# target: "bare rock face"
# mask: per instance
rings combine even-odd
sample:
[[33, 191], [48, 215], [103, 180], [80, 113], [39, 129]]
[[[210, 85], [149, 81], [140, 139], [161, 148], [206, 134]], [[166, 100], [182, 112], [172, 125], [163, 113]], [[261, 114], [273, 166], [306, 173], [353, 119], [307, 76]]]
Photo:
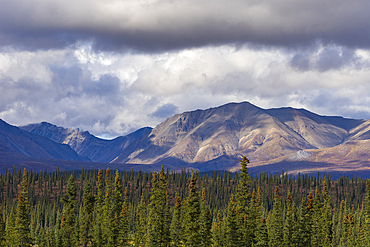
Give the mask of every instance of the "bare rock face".
[[301, 160], [309, 158], [312, 154], [309, 152], [302, 150], [299, 151], [289, 156], [289, 160]]
[[364, 124], [362, 131], [370, 126], [370, 122], [365, 126], [365, 121], [361, 120], [347, 119], [340, 117], [332, 117], [320, 116], [302, 109], [284, 108], [266, 110], [255, 106], [247, 102], [241, 103], [231, 103], [218, 107], [205, 110], [198, 110], [175, 115], [167, 119], [156, 127], [148, 134], [136, 140], [120, 155], [113, 161], [117, 163], [146, 164], [166, 163], [167, 160], [201, 164], [224, 157], [239, 157], [246, 154], [252, 162], [263, 162], [293, 154], [305, 149], [316, 149], [333, 147], [342, 143], [351, 136], [351, 131]]

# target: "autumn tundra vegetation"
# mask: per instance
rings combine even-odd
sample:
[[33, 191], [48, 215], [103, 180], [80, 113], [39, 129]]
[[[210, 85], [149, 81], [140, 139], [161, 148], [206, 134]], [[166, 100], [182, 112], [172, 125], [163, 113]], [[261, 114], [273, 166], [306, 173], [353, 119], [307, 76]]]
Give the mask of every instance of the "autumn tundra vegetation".
[[227, 171], [199, 172], [184, 170], [180, 172], [170, 172], [163, 167], [159, 172], [112, 171], [108, 170], [53, 171], [13, 170], [0, 174], [1, 191], [0, 246], [179, 246], [370, 246], [370, 185], [369, 180], [344, 176], [334, 180], [328, 175], [298, 174], [294, 175], [283, 172], [279, 174], [262, 173], [252, 176], [247, 166], [248, 158], [242, 157], [240, 173], [232, 173]]

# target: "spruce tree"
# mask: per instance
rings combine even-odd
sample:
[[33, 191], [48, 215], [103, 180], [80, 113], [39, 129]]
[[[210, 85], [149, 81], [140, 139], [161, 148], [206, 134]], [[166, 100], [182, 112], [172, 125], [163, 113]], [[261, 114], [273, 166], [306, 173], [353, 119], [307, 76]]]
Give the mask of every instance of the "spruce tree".
[[286, 213], [286, 217], [283, 232], [283, 245], [281, 246], [288, 247], [289, 247], [293, 245], [293, 239], [295, 219], [294, 220], [293, 207], [292, 197], [289, 191], [287, 197]]
[[197, 178], [196, 178], [193, 169], [191, 175], [189, 182], [189, 194], [186, 200], [186, 205], [184, 217], [184, 246], [201, 246], [201, 239], [199, 219], [200, 219], [200, 209], [199, 196], [196, 187]]
[[211, 244], [211, 237], [212, 239], [211, 233], [212, 223], [212, 219], [211, 215], [210, 210], [206, 203], [206, 194], [205, 189], [204, 187], [202, 191], [201, 204], [201, 208], [200, 223], [200, 227], [202, 243], [203, 246], [210, 246]]
[[[81, 214], [82, 214], [81, 211], [81, 207], [76, 218], [75, 222], [74, 231], [75, 231], [74, 234], [74, 246], [80, 246], [81, 238], [80, 224]], [[45, 235], [46, 233], [48, 231], [45, 231]]]
[[342, 225], [343, 227], [340, 236], [340, 242], [339, 246], [353, 246], [352, 243], [351, 234], [353, 230], [353, 216], [348, 206], [346, 201], [343, 201], [341, 207], [342, 213], [343, 211]]
[[322, 195], [323, 199], [322, 220], [321, 231], [322, 235], [323, 243], [324, 246], [328, 246], [331, 244], [332, 240], [332, 218], [331, 199], [328, 190], [328, 185], [326, 177], [324, 177], [323, 185], [324, 183]]
[[124, 203], [122, 204], [121, 217], [120, 237], [121, 245], [124, 246], [128, 245], [128, 244], [130, 241], [129, 237], [130, 225], [130, 221], [129, 202], [128, 197], [129, 197], [127, 188], [125, 188], [125, 192]]
[[[254, 188], [251, 196], [251, 200], [249, 212], [249, 218], [251, 219], [250, 224], [250, 226], [254, 229], [256, 229], [257, 228], [257, 224], [259, 216], [259, 209], [260, 205], [258, 205], [256, 194], [256, 192]], [[255, 233], [254, 234], [255, 236]]]
[[313, 209], [312, 214], [311, 235], [311, 245], [316, 246], [323, 246], [324, 235], [323, 234], [323, 221], [322, 204], [320, 194], [317, 186], [315, 193]]
[[311, 245], [311, 229], [312, 221], [313, 203], [314, 199], [312, 193], [313, 192], [310, 192], [307, 198], [307, 200], [303, 199], [302, 201], [301, 208], [299, 223], [299, 233], [298, 238], [300, 241], [300, 245], [307, 246]]
[[81, 230], [80, 232], [81, 236], [81, 245], [84, 247], [90, 246], [92, 241], [93, 235], [92, 226], [93, 220], [94, 200], [90, 183], [85, 183], [83, 197], [83, 207], [82, 211]]
[[238, 223], [239, 235], [241, 239], [240, 246], [252, 246], [255, 237], [254, 234], [255, 230], [254, 226], [255, 218], [252, 218], [250, 214], [250, 204], [251, 200], [250, 187], [251, 181], [248, 169], [247, 164], [251, 162], [247, 159], [244, 155], [240, 161], [241, 166], [239, 178], [241, 179], [237, 188], [236, 201], [236, 208], [238, 208]]
[[94, 233], [93, 242], [95, 247], [100, 247], [104, 246], [103, 243], [102, 231], [103, 215], [103, 206], [104, 200], [103, 193], [103, 177], [102, 170], [100, 169], [98, 170], [97, 179], [97, 194], [96, 201], [94, 205], [94, 213], [95, 217], [94, 224]]
[[77, 213], [76, 202], [77, 190], [76, 188], [74, 174], [72, 173], [69, 178], [68, 183], [66, 190], [66, 196], [62, 198], [62, 202], [65, 204], [62, 219], [61, 227], [61, 231], [63, 246], [74, 246], [75, 235], [75, 225]]
[[30, 230], [30, 205], [28, 199], [28, 180], [27, 171], [24, 167], [23, 178], [21, 184], [21, 190], [18, 196], [18, 202], [16, 222], [16, 233], [18, 244], [21, 246], [30, 246], [33, 242], [31, 237]]
[[110, 228], [111, 235], [108, 239], [108, 241], [107, 245], [110, 246], [114, 247], [119, 246], [122, 241], [123, 241], [122, 237], [122, 218], [123, 218], [121, 214], [123, 201], [122, 200], [122, 185], [120, 176], [118, 170], [116, 170], [114, 186], [113, 205], [112, 204], [111, 214], [110, 214], [112, 218], [111, 219], [110, 225], [111, 229]]
[[17, 233], [15, 228], [15, 224], [16, 218], [14, 204], [13, 205], [10, 214], [11, 215], [8, 215], [6, 222], [6, 229], [5, 242], [5, 246], [13, 247], [17, 247], [18, 246], [17, 239]]
[[274, 247], [280, 247], [283, 241], [283, 227], [282, 210], [281, 201], [279, 197], [279, 187], [275, 185], [275, 192], [274, 203], [271, 215], [270, 223], [269, 240], [269, 246]]
[[102, 220], [101, 229], [102, 227], [102, 245], [110, 247], [112, 242], [113, 237], [112, 228], [112, 204], [111, 199], [112, 195], [111, 190], [111, 186], [110, 171], [108, 167], [106, 171], [105, 186], [105, 195], [104, 202], [102, 210], [103, 215]]
[[144, 247], [146, 243], [147, 235], [146, 223], [147, 221], [147, 211], [145, 202], [143, 194], [142, 193], [140, 203], [137, 209], [136, 218], [136, 224], [134, 238], [134, 242], [135, 246]]
[[152, 186], [152, 194], [150, 199], [151, 201], [149, 205], [148, 228], [148, 246], [157, 246], [161, 247], [170, 245], [169, 212], [169, 200], [167, 190], [167, 180], [166, 176], [164, 172], [164, 167], [162, 166], [159, 176], [156, 172], [153, 173]]
[[263, 213], [264, 207], [263, 209], [262, 202], [262, 197], [260, 187], [258, 187], [256, 199], [255, 204], [257, 207], [257, 214], [256, 220], [257, 228], [255, 234], [255, 238], [254, 242], [255, 242], [254, 246], [263, 247], [267, 247], [269, 242], [268, 235], [268, 231], [265, 218], [264, 219]]
[[226, 241], [225, 236], [224, 220], [223, 219], [220, 211], [218, 211], [216, 220], [213, 225], [212, 232], [213, 247], [221, 247], [225, 246]]
[[229, 203], [227, 216], [226, 221], [226, 227], [225, 231], [226, 235], [226, 246], [230, 246], [231, 247], [236, 246], [240, 246], [240, 235], [238, 234], [237, 217], [237, 211], [234, 200], [234, 197], [232, 196]]
[[56, 222], [54, 227], [54, 231], [55, 245], [57, 247], [61, 247], [63, 246], [61, 234], [61, 216], [60, 212], [57, 213]]
[[174, 211], [171, 224], [171, 236], [172, 242], [171, 246], [176, 247], [182, 246], [183, 231], [182, 220], [182, 211], [181, 198], [180, 198], [177, 193], [175, 199], [176, 201]]

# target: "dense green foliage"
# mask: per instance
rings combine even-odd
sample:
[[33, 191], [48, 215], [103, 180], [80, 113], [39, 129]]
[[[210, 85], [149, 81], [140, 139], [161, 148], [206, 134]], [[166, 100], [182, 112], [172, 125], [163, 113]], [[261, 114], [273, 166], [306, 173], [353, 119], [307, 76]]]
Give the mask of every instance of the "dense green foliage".
[[0, 201], [0, 246], [193, 246], [370, 246], [370, 182], [364, 179], [341, 177], [334, 181], [328, 176], [324, 178], [313, 174], [296, 175], [263, 173], [253, 177], [248, 170], [248, 160], [244, 156], [241, 162], [241, 170], [238, 174], [225, 171], [202, 173], [184, 170], [177, 173], [170, 173], [162, 167], [161, 172], [132, 172], [92, 170], [53, 172], [26, 170], [0, 173], [1, 192]]

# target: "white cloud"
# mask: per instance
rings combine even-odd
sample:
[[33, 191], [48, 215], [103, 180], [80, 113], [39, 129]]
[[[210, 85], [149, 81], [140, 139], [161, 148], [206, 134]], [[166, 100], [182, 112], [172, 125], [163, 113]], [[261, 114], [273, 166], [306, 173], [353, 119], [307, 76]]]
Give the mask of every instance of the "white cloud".
[[[77, 127], [88, 130], [97, 135], [110, 136], [121, 135], [145, 126], [154, 126], [173, 113], [218, 106], [230, 102], [248, 101], [264, 108], [285, 106], [302, 107], [324, 115], [343, 115], [347, 117], [370, 118], [369, 99], [370, 58], [368, 50], [351, 50], [347, 48], [329, 45], [320, 45], [308, 51], [285, 49], [257, 49], [250, 46], [217, 46], [189, 49], [155, 54], [133, 53], [118, 54], [109, 52], [96, 52], [88, 45], [68, 49], [30, 52], [11, 50], [0, 53], [0, 118], [12, 124], [21, 125], [36, 122], [47, 121], [67, 127]], [[335, 58], [341, 57], [344, 51], [351, 55], [351, 59], [341, 62], [340, 66], [331, 66], [332, 60], [328, 60], [330, 69], [321, 70], [317, 66], [324, 50], [334, 53]], [[311, 62], [308, 67], [298, 69], [292, 61], [298, 54], [303, 54]]]

